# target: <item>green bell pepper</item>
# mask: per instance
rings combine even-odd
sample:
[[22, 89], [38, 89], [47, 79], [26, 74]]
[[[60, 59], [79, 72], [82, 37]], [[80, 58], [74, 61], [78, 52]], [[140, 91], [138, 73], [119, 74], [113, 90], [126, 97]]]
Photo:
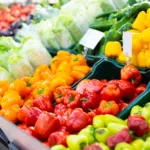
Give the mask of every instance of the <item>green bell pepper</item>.
[[88, 144], [88, 138], [84, 135], [69, 135], [67, 138], [67, 144], [70, 150], [83, 150], [85, 146], [86, 147]]
[[104, 115], [98, 115], [93, 118], [93, 122], [92, 123], [95, 129], [97, 129], [103, 127], [104, 127]]
[[110, 131], [106, 128], [98, 128], [100, 129], [96, 129], [95, 132], [95, 137], [98, 142], [106, 143], [107, 138], [110, 136]]
[[118, 144], [117, 145], [114, 150], [134, 150], [134, 149], [130, 144], [123, 142], [122, 142]]
[[104, 117], [104, 123], [106, 127], [109, 123], [118, 123], [119, 124], [126, 125], [125, 121], [121, 120], [123, 119], [118, 118], [115, 116], [108, 114], [107, 113]]
[[87, 137], [88, 141], [88, 143], [89, 145], [95, 142], [96, 141], [94, 135], [95, 130], [93, 126], [92, 125], [88, 125], [87, 127], [81, 130], [78, 134], [79, 135], [85, 135]]
[[135, 140], [131, 143], [131, 144], [135, 150], [141, 150], [144, 142], [142, 139], [137, 139]]
[[120, 131], [124, 128], [129, 128], [125, 125], [124, 125], [116, 123], [110, 123], [107, 125], [107, 129], [110, 131], [111, 135], [114, 135]]

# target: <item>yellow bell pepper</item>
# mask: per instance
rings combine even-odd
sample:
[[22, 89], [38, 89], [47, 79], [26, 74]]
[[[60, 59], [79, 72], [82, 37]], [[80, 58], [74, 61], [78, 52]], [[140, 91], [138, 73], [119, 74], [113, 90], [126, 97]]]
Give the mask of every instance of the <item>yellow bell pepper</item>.
[[122, 63], [126, 63], [126, 56], [123, 52], [123, 51], [119, 54], [119, 58], [118, 56], [117, 61], [121, 62]]
[[132, 28], [136, 29], [140, 31], [142, 31], [146, 28], [145, 21], [147, 17], [147, 14], [143, 11], [141, 11], [136, 18], [132, 25]]
[[112, 41], [114, 42], [108, 42], [106, 45], [105, 50], [105, 54], [108, 58], [109, 57], [117, 58], [122, 51], [122, 48], [120, 43], [116, 41]]
[[17, 116], [17, 115], [20, 110], [20, 108], [18, 104], [14, 104], [16, 105], [13, 105], [5, 109], [3, 109], [2, 108], [1, 113], [4, 117], [5, 118], [10, 121], [14, 123], [16, 123], [18, 121]]
[[137, 64], [140, 68], [141, 67], [145, 68], [146, 66], [146, 61], [145, 50], [143, 50], [137, 54]]
[[132, 55], [129, 59], [129, 60], [131, 63], [132, 64], [135, 66], [137, 66], [137, 62], [136, 57], [138, 55], [133, 54]]
[[135, 54], [139, 53], [142, 47], [142, 44], [139, 38], [136, 38], [132, 37], [132, 52]]
[[1, 100], [1, 105], [2, 109], [3, 109], [7, 108], [15, 104], [17, 104], [21, 107], [23, 104], [23, 99], [22, 101], [21, 97], [17, 91], [8, 90], [4, 95]]
[[58, 86], [66, 86], [67, 84], [66, 80], [62, 78], [58, 77], [53, 79], [52, 78], [51, 85], [50, 85], [53, 92]]
[[139, 31], [134, 29], [131, 29], [126, 32], [138, 33], [139, 33]]
[[140, 39], [141, 40], [143, 44], [146, 44], [150, 42], [150, 28], [148, 28], [146, 29], [141, 32]]
[[147, 16], [145, 22], [146, 27], [150, 27], [150, 7], [147, 11]]

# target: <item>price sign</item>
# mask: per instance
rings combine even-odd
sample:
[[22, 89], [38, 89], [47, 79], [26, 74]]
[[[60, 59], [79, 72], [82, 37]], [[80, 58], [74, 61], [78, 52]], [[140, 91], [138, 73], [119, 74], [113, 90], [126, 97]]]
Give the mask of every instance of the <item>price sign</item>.
[[89, 48], [93, 50], [102, 38], [103, 38], [104, 34], [103, 32], [99, 31], [89, 28], [88, 30], [80, 41], [79, 44], [84, 46], [85, 47]]
[[128, 32], [123, 32], [123, 50], [124, 54], [128, 57], [131, 57], [132, 55], [132, 33]]

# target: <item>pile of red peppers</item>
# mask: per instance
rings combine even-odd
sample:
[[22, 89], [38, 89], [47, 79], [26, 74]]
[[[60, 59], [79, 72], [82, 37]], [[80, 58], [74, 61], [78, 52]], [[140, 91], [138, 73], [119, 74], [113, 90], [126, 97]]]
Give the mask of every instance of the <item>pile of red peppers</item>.
[[140, 94], [146, 89], [146, 84], [141, 84], [142, 76], [138, 70], [134, 66], [130, 65], [126, 65], [125, 67], [121, 69], [121, 80], [115, 80], [107, 81], [106, 79], [100, 80], [95, 79], [89, 80], [91, 79], [85, 79], [80, 82], [74, 91], [70, 86], [61, 86], [55, 89], [54, 93], [54, 99], [56, 102], [55, 106], [52, 105], [52, 99], [46, 96], [41, 96], [34, 100], [33, 105], [31, 106], [24, 105], [18, 115], [20, 119], [19, 119], [22, 124], [17, 125], [28, 133], [41, 141], [45, 144], [51, 147], [54, 145], [61, 144], [67, 147], [66, 140], [67, 136], [71, 134], [78, 133], [82, 129], [91, 124], [94, 116], [101, 114], [109, 114], [116, 115], [120, 112]]

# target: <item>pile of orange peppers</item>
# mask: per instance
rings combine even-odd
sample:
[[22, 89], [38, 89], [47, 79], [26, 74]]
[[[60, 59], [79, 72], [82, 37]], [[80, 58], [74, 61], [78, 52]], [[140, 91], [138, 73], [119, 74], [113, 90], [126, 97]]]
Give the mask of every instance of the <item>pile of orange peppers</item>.
[[73, 54], [70, 54], [69, 52], [61, 50], [57, 54], [51, 61], [50, 63], [50, 67], [44, 64], [40, 65], [35, 71], [32, 77], [25, 77], [16, 80], [11, 83], [7, 81], [0, 81], [0, 104], [1, 108], [0, 113], [2, 115], [7, 119], [15, 124], [18, 120], [17, 115], [23, 105], [32, 105], [34, 99], [39, 97], [40, 96], [48, 96], [53, 99], [53, 91], [59, 86], [71, 85], [77, 81], [78, 80], [84, 77], [91, 69], [87, 64], [85, 59], [82, 55], [78, 54], [77, 55]]

